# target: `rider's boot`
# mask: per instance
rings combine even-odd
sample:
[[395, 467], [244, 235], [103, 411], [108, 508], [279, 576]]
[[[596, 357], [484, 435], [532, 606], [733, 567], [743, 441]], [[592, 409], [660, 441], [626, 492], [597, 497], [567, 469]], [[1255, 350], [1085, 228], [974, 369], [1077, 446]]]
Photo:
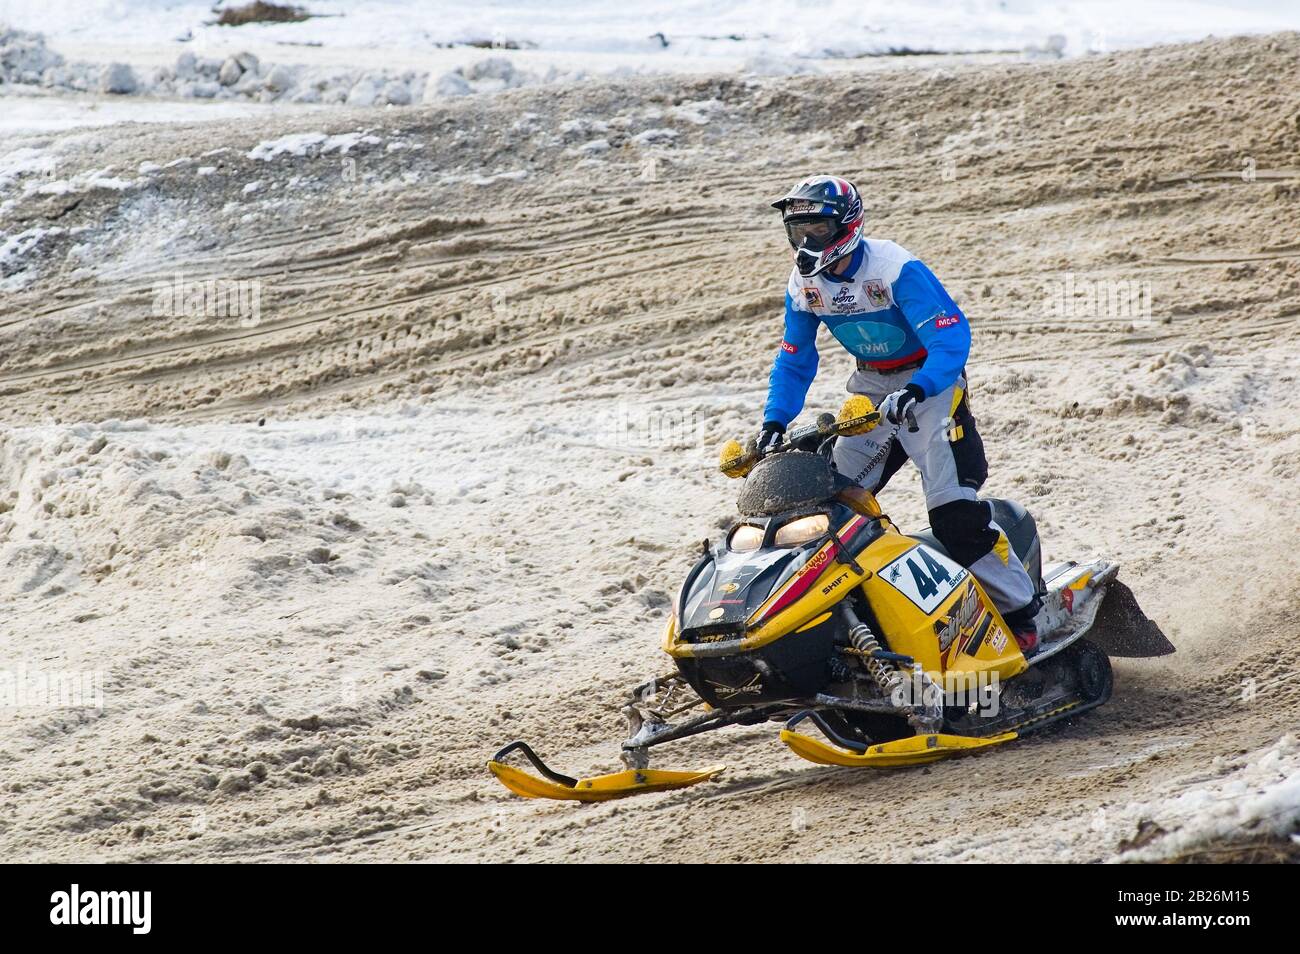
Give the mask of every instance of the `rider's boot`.
[[1039, 637], [1035, 620], [1041, 605], [1041, 600], [1036, 596], [1024, 607], [1001, 614], [1012, 632], [1022, 652], [1026, 655], [1031, 655], [1039, 647]]

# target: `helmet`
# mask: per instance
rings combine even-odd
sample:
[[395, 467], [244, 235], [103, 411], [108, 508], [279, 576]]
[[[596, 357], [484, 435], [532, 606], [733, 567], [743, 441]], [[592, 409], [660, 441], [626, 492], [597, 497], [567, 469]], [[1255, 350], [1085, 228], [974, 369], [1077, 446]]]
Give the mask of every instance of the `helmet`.
[[864, 215], [858, 190], [847, 180], [831, 176], [814, 176], [799, 182], [784, 196], [771, 205], [781, 211], [788, 238], [796, 253], [796, 264], [801, 276], [810, 277], [819, 273], [856, 249], [861, 240]]

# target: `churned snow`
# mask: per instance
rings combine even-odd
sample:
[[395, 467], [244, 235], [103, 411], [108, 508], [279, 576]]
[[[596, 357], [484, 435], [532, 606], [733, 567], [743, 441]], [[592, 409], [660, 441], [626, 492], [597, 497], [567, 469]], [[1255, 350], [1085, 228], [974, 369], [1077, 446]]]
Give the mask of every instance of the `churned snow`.
[[328, 135], [323, 132], [312, 132], [287, 135], [273, 140], [262, 141], [248, 153], [248, 158], [258, 160], [270, 160], [283, 155], [302, 157], [311, 152], [322, 154], [337, 152], [345, 154], [359, 143], [377, 144], [381, 141], [377, 137], [358, 132], [333, 135]]

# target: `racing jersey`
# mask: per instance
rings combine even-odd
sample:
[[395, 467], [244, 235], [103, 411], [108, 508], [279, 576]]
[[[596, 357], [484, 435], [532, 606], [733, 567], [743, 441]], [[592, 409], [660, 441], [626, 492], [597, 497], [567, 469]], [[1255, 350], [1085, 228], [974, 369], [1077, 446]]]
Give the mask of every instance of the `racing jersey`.
[[817, 330], [822, 322], [845, 349], [874, 369], [885, 371], [921, 362], [910, 378], [930, 398], [955, 383], [967, 360], [971, 341], [968, 321], [932, 272], [919, 260], [893, 241], [864, 238], [852, 255], [844, 275], [834, 276], [829, 268], [815, 277], [804, 277], [793, 269], [786, 291], [784, 337], [771, 370], [764, 419], [786, 425], [799, 414], [818, 367]]

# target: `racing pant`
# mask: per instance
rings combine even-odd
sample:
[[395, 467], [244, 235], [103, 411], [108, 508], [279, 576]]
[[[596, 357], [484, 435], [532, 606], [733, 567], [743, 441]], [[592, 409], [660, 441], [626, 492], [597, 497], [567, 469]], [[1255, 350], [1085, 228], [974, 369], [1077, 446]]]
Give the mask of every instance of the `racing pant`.
[[[838, 472], [877, 494], [909, 457], [920, 471], [932, 531], [954, 559], [971, 571], [1012, 627], [1028, 623], [1039, 606], [1033, 582], [1010, 546], [1007, 536], [992, 518], [992, 506], [978, 499], [977, 492], [986, 480], [988, 469], [983, 445], [968, 404], [964, 372], [949, 389], [912, 406], [918, 430], [913, 434], [905, 422], [897, 431], [897, 440], [890, 441], [895, 426], [885, 421], [864, 435], [838, 438], [833, 457]], [[911, 378], [912, 368], [880, 372], [861, 363], [847, 385], [848, 392], [867, 395], [877, 406], [886, 395], [903, 387]]]

